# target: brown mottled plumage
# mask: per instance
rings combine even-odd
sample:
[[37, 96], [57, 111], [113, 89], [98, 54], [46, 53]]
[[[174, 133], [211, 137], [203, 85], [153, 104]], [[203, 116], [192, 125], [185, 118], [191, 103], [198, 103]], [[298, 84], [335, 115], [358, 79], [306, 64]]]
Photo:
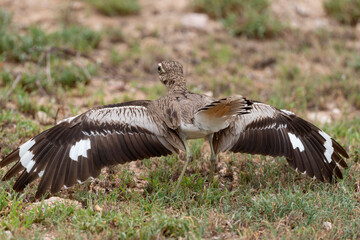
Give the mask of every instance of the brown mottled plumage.
[[168, 89], [168, 94], [154, 101], [140, 100], [93, 108], [77, 116], [63, 120], [53, 127], [32, 138], [4, 158], [0, 163], [0, 167], [15, 163], [2, 179], [7, 180], [20, 173], [13, 188], [19, 192], [37, 178], [42, 177], [35, 197], [41, 197], [49, 188], [53, 194], [57, 192], [63, 187], [69, 187], [90, 177], [97, 177], [103, 167], [146, 158], [162, 156], [186, 150], [186, 162], [178, 181], [178, 186], [184, 174], [191, 154], [187, 144], [187, 139], [205, 138], [210, 141], [212, 166], [210, 174], [211, 180], [215, 170], [216, 154], [223, 151], [242, 152], [275, 156], [286, 156], [290, 166], [322, 181], [332, 181], [334, 176], [343, 178], [339, 166], [348, 167], [342, 157], [348, 157], [346, 151], [334, 140], [318, 128], [289, 111], [277, 109], [262, 103], [248, 100], [240, 96], [229, 97], [217, 100], [205, 95], [192, 93], [187, 87], [181, 64], [175, 61], [162, 61], [158, 67], [160, 80]]

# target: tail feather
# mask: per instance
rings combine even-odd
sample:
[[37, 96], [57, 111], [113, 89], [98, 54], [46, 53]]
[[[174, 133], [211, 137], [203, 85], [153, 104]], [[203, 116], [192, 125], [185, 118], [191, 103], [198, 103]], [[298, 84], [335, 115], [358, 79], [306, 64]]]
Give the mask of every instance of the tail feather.
[[248, 113], [249, 107], [249, 102], [251, 106], [251, 102], [250, 102], [241, 96], [232, 96], [215, 101], [198, 110], [196, 114], [205, 114], [211, 117], [219, 118], [228, 116], [229, 117], [230, 117], [237, 114], [244, 114]]
[[227, 120], [231, 119], [233, 116], [238, 115], [247, 114], [250, 108], [251, 102], [240, 96], [232, 96], [215, 101], [198, 110], [194, 117], [195, 121], [195, 125], [196, 125], [201, 129], [208, 130], [212, 132], [216, 132], [227, 127], [229, 124]]

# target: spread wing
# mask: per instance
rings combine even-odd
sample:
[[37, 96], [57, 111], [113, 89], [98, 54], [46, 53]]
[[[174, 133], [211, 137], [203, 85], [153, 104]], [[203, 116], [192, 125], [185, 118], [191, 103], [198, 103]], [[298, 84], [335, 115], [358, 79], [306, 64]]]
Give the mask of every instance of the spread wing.
[[249, 114], [237, 115], [227, 128], [222, 130], [214, 134], [213, 145], [216, 153], [227, 151], [275, 156], [282, 156], [286, 157], [291, 167], [311, 177], [315, 177], [322, 181], [332, 181], [334, 175], [339, 178], [343, 177], [338, 165], [348, 167], [342, 157], [348, 157], [346, 151], [333, 139], [327, 134], [312, 124], [298, 117], [294, 113], [284, 110], [280, 110], [265, 104], [258, 102], [249, 102], [251, 108]]
[[6, 173], [2, 180], [7, 180], [21, 172], [13, 187], [17, 191], [21, 191], [30, 183], [39, 177], [42, 177], [35, 197], [39, 197], [45, 193], [47, 189], [51, 189], [51, 193], [56, 193], [63, 187], [69, 187], [78, 182], [84, 181], [90, 177], [96, 178], [103, 167], [141, 159], [167, 155], [185, 148], [177, 133], [165, 124], [163, 117], [155, 107], [152, 101], [134, 101], [126, 103], [111, 105], [93, 109], [74, 117], [63, 120], [55, 126], [43, 132], [26, 142], [3, 159], [0, 163], [0, 168], [16, 161], [12, 168]]

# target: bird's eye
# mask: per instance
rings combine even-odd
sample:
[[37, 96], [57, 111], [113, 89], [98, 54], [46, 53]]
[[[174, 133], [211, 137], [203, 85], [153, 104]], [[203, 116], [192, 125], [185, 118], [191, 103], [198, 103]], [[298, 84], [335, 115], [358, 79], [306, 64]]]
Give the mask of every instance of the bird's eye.
[[163, 67], [160, 62], [158, 65], [158, 73], [160, 74], [165, 72]]

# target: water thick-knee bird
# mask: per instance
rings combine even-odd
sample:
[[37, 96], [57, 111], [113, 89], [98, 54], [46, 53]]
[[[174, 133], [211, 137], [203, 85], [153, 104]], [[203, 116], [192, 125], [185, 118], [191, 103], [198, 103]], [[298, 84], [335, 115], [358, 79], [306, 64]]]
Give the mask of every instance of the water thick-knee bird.
[[336, 178], [342, 178], [342, 173], [339, 167], [348, 167], [343, 157], [348, 158], [347, 152], [325, 132], [289, 111], [276, 108], [261, 102], [249, 100], [241, 96], [235, 96], [217, 99], [201, 94], [193, 93], [187, 88], [182, 65], [175, 61], [164, 61], [158, 64], [159, 79], [169, 89], [166, 95], [154, 101], [141, 100], [96, 107], [76, 116], [62, 120], [55, 126], [30, 139], [0, 161], [0, 168], [15, 162], [15, 164], [1, 179], [5, 181], [20, 174], [13, 187], [16, 191], [20, 191], [37, 178], [41, 178], [35, 198], [41, 197], [48, 189], [54, 194], [64, 187], [70, 187], [91, 177], [97, 177], [103, 167], [153, 157], [164, 156], [182, 151], [186, 151], [186, 161], [177, 184], [181, 182], [191, 155], [187, 140], [191, 139], [204, 138], [210, 142], [211, 158], [210, 180], [214, 176], [216, 158], [218, 153], [226, 151], [275, 156], [284, 156], [292, 168], [296, 169], [310, 177], [314, 177], [321, 181], [331, 182]]

